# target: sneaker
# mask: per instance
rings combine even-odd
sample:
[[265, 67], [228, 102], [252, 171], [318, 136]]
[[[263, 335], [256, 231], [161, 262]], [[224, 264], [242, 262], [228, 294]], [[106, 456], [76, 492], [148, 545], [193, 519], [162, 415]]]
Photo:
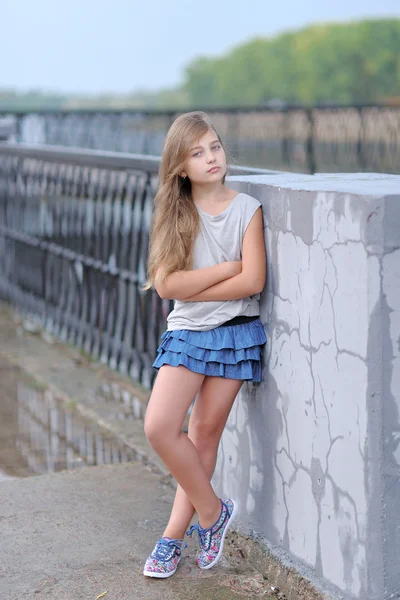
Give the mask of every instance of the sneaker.
[[144, 576], [159, 578], [166, 578], [172, 576], [176, 570], [181, 558], [181, 552], [183, 548], [188, 547], [181, 540], [164, 537], [157, 541], [154, 549], [146, 561], [143, 572]]
[[225, 500], [220, 500], [221, 504], [221, 513], [219, 519], [212, 527], [205, 529], [201, 528], [199, 524], [192, 526], [187, 533], [190, 537], [194, 531], [198, 531], [198, 537], [200, 549], [197, 559], [198, 566], [202, 569], [208, 569], [214, 566], [218, 561], [222, 553], [226, 533], [229, 527], [236, 515], [237, 511], [237, 503], [230, 499]]

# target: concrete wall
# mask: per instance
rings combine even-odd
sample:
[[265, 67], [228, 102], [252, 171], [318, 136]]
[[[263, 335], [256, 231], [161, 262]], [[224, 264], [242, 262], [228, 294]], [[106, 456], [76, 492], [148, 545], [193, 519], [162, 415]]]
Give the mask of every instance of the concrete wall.
[[233, 409], [222, 442], [214, 481], [221, 495], [236, 497], [240, 504], [238, 530], [264, 542], [282, 560], [292, 564], [332, 597], [368, 600], [400, 597], [400, 504], [400, 176], [364, 174], [307, 175], [283, 174], [230, 179], [231, 185], [260, 199], [263, 203], [269, 279], [261, 301], [261, 315], [269, 339], [264, 358], [264, 377], [261, 385], [245, 384]]

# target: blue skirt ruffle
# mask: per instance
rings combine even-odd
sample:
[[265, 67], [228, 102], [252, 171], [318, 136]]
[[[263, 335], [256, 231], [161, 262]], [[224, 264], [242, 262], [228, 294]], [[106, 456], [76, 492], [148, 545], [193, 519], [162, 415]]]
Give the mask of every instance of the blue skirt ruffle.
[[173, 366], [183, 365], [191, 371], [209, 376], [215, 376], [240, 380], [261, 381], [261, 370], [262, 348], [267, 340], [261, 321], [257, 319], [243, 324], [231, 325], [216, 328], [206, 331], [178, 330], [168, 330], [163, 333], [157, 356], [152, 366], [158, 369], [165, 364]]

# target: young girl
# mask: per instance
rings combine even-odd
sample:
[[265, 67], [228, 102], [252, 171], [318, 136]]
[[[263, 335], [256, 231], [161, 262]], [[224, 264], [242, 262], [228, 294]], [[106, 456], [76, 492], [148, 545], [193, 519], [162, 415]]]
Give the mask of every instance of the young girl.
[[[160, 186], [155, 198], [155, 209], [151, 232], [147, 288], [154, 286], [161, 297], [175, 299], [174, 310], [169, 314], [167, 331], [163, 334], [154, 365], [159, 370], [146, 412], [145, 430], [148, 441], [161, 458], [177, 482], [178, 486], [169, 522], [145, 564], [144, 576], [168, 578], [175, 572], [180, 559], [185, 532], [196, 511], [199, 523], [191, 527], [187, 534], [198, 533], [199, 545], [197, 564], [203, 570], [216, 564], [222, 552], [225, 535], [237, 511], [234, 499], [218, 499], [210, 483], [215, 468], [219, 441], [234, 401], [244, 380], [261, 381], [261, 349], [267, 338], [259, 318], [259, 296], [265, 284], [266, 264], [262, 215], [259, 200], [225, 186], [226, 158], [221, 139], [204, 112], [192, 112], [179, 116], [172, 125], [166, 138], [160, 168]], [[196, 397], [186, 436], [182, 428], [187, 411]]]

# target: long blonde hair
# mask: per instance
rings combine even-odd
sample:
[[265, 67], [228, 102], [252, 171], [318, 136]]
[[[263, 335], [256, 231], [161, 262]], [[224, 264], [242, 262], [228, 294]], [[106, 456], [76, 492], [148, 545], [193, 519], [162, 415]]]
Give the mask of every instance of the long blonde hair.
[[154, 210], [150, 234], [150, 243], [147, 270], [148, 279], [142, 289], [149, 289], [154, 285], [156, 274], [160, 270], [159, 275], [162, 281], [170, 274], [178, 270], [188, 270], [192, 269], [193, 249], [194, 243], [199, 230], [199, 216], [192, 198], [191, 182], [186, 176], [185, 180], [180, 176], [194, 143], [210, 130], [215, 132], [222, 146], [222, 142], [206, 113], [199, 111], [182, 114], [172, 124], [166, 137], [162, 154], [159, 175], [159, 187], [154, 200]]

